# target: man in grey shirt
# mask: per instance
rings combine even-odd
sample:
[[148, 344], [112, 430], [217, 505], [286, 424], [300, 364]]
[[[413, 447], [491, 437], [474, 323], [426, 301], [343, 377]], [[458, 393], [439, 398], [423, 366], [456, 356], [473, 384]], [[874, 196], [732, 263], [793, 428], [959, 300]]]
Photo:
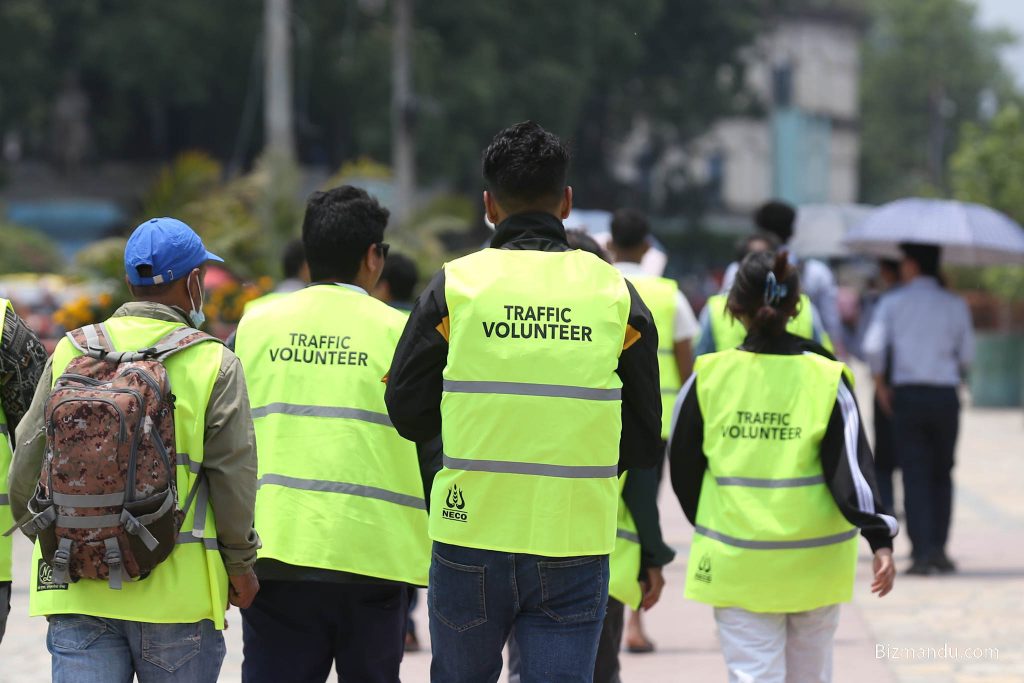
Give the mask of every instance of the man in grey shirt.
[[[932, 245], [904, 244], [901, 274], [904, 286], [881, 300], [864, 337], [863, 350], [875, 379], [879, 407], [893, 417], [893, 442], [903, 470], [904, 500], [908, 529], [913, 548], [910, 574], [956, 571], [945, 550], [952, 511], [952, 473], [960, 407], [957, 390], [973, 359], [974, 341], [970, 315], [964, 300], [944, 289], [938, 279], [941, 250]], [[891, 386], [885, 380], [887, 350], [890, 358]]]

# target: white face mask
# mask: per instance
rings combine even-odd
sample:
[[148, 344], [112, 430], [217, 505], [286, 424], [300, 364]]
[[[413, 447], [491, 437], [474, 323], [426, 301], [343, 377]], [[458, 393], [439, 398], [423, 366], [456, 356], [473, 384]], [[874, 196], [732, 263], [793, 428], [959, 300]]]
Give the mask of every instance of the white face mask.
[[188, 287], [188, 291], [190, 300], [190, 304], [193, 308], [187, 314], [194, 328], [200, 328], [204, 323], [206, 319], [203, 309], [204, 305], [204, 294], [201, 280], [197, 278], [197, 283], [199, 291], [199, 304], [197, 308], [194, 301], [193, 302], [191, 287]]

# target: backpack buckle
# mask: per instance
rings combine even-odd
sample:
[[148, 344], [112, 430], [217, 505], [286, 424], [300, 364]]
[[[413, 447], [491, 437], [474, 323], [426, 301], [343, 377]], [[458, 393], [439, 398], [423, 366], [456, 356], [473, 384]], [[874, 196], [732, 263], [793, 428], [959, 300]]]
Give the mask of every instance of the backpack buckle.
[[118, 590], [122, 588], [123, 573], [122, 564], [122, 558], [118, 542], [116, 537], [110, 537], [104, 540], [105, 550], [104, 561], [107, 566], [109, 571], [108, 578], [108, 582], [111, 589]]
[[52, 582], [56, 584], [65, 584], [69, 583], [70, 577], [70, 562], [72, 543], [71, 539], [67, 538], [61, 538], [54, 556], [52, 564]]

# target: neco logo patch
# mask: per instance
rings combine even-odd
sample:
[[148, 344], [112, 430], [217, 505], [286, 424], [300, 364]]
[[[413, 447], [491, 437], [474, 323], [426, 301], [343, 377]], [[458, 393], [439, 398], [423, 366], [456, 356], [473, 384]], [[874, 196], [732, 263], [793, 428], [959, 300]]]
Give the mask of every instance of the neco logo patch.
[[52, 567], [41, 558], [38, 560], [37, 573], [36, 591], [68, 590], [68, 583], [59, 584], [53, 581], [53, 572]]
[[464, 495], [462, 490], [456, 485], [452, 485], [449, 489], [447, 493], [445, 502], [446, 508], [442, 510], [442, 518], [455, 521], [464, 522], [468, 522], [468, 515], [463, 511], [466, 506]]

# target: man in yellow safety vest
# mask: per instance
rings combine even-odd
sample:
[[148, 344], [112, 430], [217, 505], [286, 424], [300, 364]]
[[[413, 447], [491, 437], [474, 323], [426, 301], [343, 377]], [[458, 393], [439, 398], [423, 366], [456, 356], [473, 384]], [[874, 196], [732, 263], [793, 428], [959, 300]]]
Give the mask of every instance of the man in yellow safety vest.
[[433, 553], [428, 596], [433, 653], [432, 680], [447, 682], [496, 680], [502, 667], [502, 649], [513, 628], [520, 647], [522, 680], [591, 681], [608, 592], [609, 555], [616, 539], [620, 468], [655, 466], [661, 454], [656, 327], [635, 289], [613, 267], [591, 254], [569, 248], [562, 222], [571, 210], [572, 190], [566, 185], [569, 157], [566, 145], [535, 123], [525, 121], [499, 133], [484, 153], [485, 205], [489, 219], [497, 226], [492, 247], [446, 264], [421, 295], [398, 345], [385, 396], [392, 422], [404, 437], [423, 442], [441, 432], [444, 450], [439, 462], [425, 462]]

